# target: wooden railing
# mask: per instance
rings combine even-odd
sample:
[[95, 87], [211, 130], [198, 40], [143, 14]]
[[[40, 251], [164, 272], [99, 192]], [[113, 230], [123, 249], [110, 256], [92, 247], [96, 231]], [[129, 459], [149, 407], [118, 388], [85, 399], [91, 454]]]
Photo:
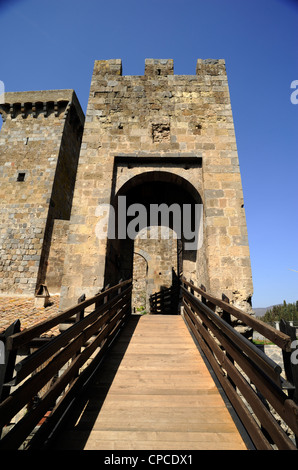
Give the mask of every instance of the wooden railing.
[[[293, 353], [293, 337], [275, 329], [254, 317], [238, 309], [229, 303], [227, 299], [221, 300], [206, 293], [206, 289], [198, 287], [182, 278], [182, 296], [183, 314], [187, 323], [237, 414], [251, 439], [256, 449], [264, 449], [297, 450], [298, 423], [297, 384], [290, 382], [297, 374], [297, 366], [291, 362], [290, 358]], [[257, 331], [281, 349], [285, 362], [285, 370], [291, 370], [288, 377], [282, 377], [282, 368], [235, 328], [232, 326], [235, 320]]]
[[149, 300], [150, 302], [150, 313], [153, 314], [159, 314], [163, 313], [164, 314], [171, 313], [172, 297], [172, 288], [170, 287], [168, 288], [162, 289], [162, 290], [151, 295]]
[[[20, 322], [16, 321], [0, 338], [5, 345], [5, 364], [0, 365], [0, 408], [1, 450], [23, 448], [38, 449], [49, 441], [78, 395], [83, 391], [100, 364], [109, 347], [130, 314], [132, 281], [128, 280], [109, 288], [89, 299], [80, 298], [77, 305], [30, 328], [20, 331]], [[293, 352], [293, 330], [279, 331], [230, 304], [227, 298], [218, 299], [206, 292], [204, 288], [182, 279], [181, 284], [181, 296], [184, 318], [206, 357], [216, 376], [252, 441], [257, 449], [284, 449], [297, 450], [298, 423], [297, 366], [291, 360]], [[258, 332], [281, 349], [284, 362], [285, 378], [280, 366], [232, 326], [238, 322]], [[69, 323], [67, 327], [53, 338], [43, 337], [46, 332], [58, 325]]]
[[[19, 331], [19, 322], [2, 336], [2, 341], [5, 341], [5, 364], [1, 365], [3, 385], [0, 402], [0, 428], [2, 435], [0, 442], [0, 449], [38, 448], [40, 443], [45, 443], [79, 392], [83, 390], [91, 376], [98, 367], [113, 340], [131, 312], [131, 302], [132, 280], [127, 280], [105, 290], [87, 300], [80, 299], [78, 305], [51, 317], [47, 320], [23, 331]], [[56, 326], [70, 321], [74, 320], [59, 334], [50, 340], [40, 336]], [[25, 358], [15, 363], [16, 356], [27, 351]]]
[[179, 285], [177, 286], [172, 286], [168, 288], [162, 289], [158, 292], [151, 295], [149, 300], [150, 302], [150, 314], [178, 314], [179, 290]]

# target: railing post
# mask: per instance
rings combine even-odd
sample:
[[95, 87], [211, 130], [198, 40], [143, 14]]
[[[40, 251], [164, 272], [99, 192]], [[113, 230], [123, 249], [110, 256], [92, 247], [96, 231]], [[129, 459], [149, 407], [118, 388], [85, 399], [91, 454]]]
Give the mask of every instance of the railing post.
[[[84, 314], [85, 310], [83, 309], [77, 313], [75, 319], [75, 323], [79, 322], [80, 321], [84, 318]], [[78, 301], [78, 304], [82, 303], [86, 298], [85, 294], [83, 294], [79, 297]], [[77, 352], [75, 354], [72, 359], [72, 363], [74, 361], [76, 357], [80, 354], [81, 350], [81, 348], [79, 348]], [[75, 379], [79, 374], [77, 373], [75, 377], [74, 376], [71, 382], [72, 383], [73, 383]]]
[[[224, 310], [223, 311], [223, 312], [221, 316], [223, 319], [224, 320], [230, 325], [231, 325], [231, 318], [230, 313], [229, 313]], [[230, 302], [229, 298], [224, 294], [222, 294], [222, 299], [224, 302], [229, 304]]]
[[[224, 309], [221, 316], [223, 320], [231, 326], [232, 326], [231, 317], [230, 313], [229, 313], [226, 311]], [[222, 299], [225, 303], [229, 304], [230, 302], [229, 298], [224, 294], [222, 294]], [[231, 361], [232, 364], [234, 364], [234, 360], [233, 360], [232, 356], [227, 353], [226, 354], [227, 358]], [[228, 378], [232, 386], [236, 389], [236, 386], [229, 376], [228, 377]]]
[[[121, 294], [122, 290], [122, 286], [121, 285], [118, 287], [117, 294], [117, 295]], [[122, 280], [122, 277], [118, 282], [119, 283], [117, 284], [121, 284]]]
[[[104, 296], [103, 302], [104, 304], [108, 302], [109, 298], [109, 294], [105, 295], [107, 296]], [[109, 289], [110, 285], [109, 283], [108, 285], [104, 287], [103, 291], [105, 291]]]
[[[7, 338], [12, 335], [20, 332], [20, 320], [16, 320], [15, 322], [8, 327], [5, 331], [3, 337], [2, 344], [4, 344], [1, 349], [0, 377], [0, 403], [2, 402], [9, 396], [11, 387], [5, 384], [11, 381], [13, 377], [15, 365], [17, 354], [17, 350], [8, 350], [7, 346]], [[2, 429], [0, 426], [0, 437], [1, 439]], [[2, 357], [2, 352], [3, 354], [4, 357]]]
[[[215, 312], [216, 308], [216, 305], [209, 300], [207, 300], [202, 294], [201, 298], [202, 296], [202, 303], [203, 303], [213, 311]], [[202, 284], [201, 283], [200, 289], [204, 291], [204, 292], [208, 292], [207, 291], [206, 287]]]
[[[84, 309], [81, 310], [81, 311], [76, 314], [76, 317], [75, 322], [77, 322], [83, 319], [84, 317]], [[82, 294], [78, 300], [78, 304], [84, 302], [82, 301], [86, 300], [86, 298], [85, 294]]]
[[[102, 301], [99, 303], [98, 301], [95, 305], [96, 309], [99, 306], [103, 305], [107, 303], [109, 298], [109, 295], [105, 295], [107, 296], [104, 296]], [[102, 293], [109, 289], [110, 284], [108, 284], [102, 288], [101, 293]], [[105, 340], [104, 340], [100, 343], [100, 347], [102, 347], [103, 344]]]
[[[209, 306], [208, 303], [209, 303], [205, 297], [204, 297], [202, 293], [201, 296], [201, 300], [204, 305]], [[200, 287], [202, 291], [207, 292], [207, 289], [206, 288], [202, 283]], [[202, 323], [203, 326], [207, 331], [208, 329], [207, 325], [203, 322]]]
[[8, 350], [6, 346], [8, 337], [20, 332], [20, 320], [17, 320], [7, 328], [4, 333], [3, 337], [4, 343], [4, 359], [0, 365], [0, 403], [6, 399], [9, 395], [10, 391], [10, 387], [3, 384], [10, 382], [13, 377], [14, 370], [16, 359], [17, 354], [17, 350]]
[[[203, 295], [201, 296], [202, 300], [202, 303], [206, 305], [207, 305], [207, 301], [205, 297]], [[200, 287], [201, 289], [201, 290], [205, 292], [208, 290], [206, 288], [202, 283]]]
[[[190, 293], [194, 296], [195, 296], [195, 292], [193, 288], [191, 286], [190, 289]], [[194, 285], [194, 283], [190, 278], [190, 284]], [[191, 310], [194, 311], [192, 307], [190, 305]]]

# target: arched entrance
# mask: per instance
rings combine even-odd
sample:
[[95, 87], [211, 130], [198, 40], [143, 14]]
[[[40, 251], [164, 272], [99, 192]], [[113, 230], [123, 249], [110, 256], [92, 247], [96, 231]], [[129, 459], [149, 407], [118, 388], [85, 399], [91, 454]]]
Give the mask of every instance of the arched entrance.
[[178, 259], [178, 245], [180, 241], [177, 238], [176, 233], [167, 227], [162, 226], [160, 227], [146, 227], [139, 232], [134, 240], [133, 267], [133, 281], [132, 304], [132, 310], [141, 313], [150, 311], [150, 296], [158, 291], [171, 287], [178, 277], [179, 266]]
[[[140, 306], [148, 307], [148, 296], [161, 289], [170, 287], [183, 271], [188, 273], [188, 277], [196, 278], [197, 269], [204, 261], [204, 254], [199, 252], [204, 249], [198, 238], [198, 232], [202, 230], [202, 218], [198, 225], [196, 217], [198, 209], [202, 210], [202, 201], [199, 193], [188, 181], [176, 174], [166, 171], [147, 171], [131, 178], [119, 188], [111, 203], [114, 209], [114, 218], [110, 219], [110, 223], [115, 223], [114, 238], [108, 238], [108, 244], [105, 277], [106, 283], [116, 283], [120, 278], [125, 279], [132, 277], [135, 281], [135, 288], [140, 290], [136, 296], [140, 301]], [[137, 303], [133, 306], [137, 309]], [[198, 241], [200, 245], [198, 251]]]
[[148, 271], [149, 263], [151, 266], [151, 258], [148, 252], [138, 247], [135, 242], [133, 257], [133, 282], [132, 305], [132, 312], [138, 312], [143, 313], [147, 312], [149, 304], [148, 293], [148, 279], [149, 269]]

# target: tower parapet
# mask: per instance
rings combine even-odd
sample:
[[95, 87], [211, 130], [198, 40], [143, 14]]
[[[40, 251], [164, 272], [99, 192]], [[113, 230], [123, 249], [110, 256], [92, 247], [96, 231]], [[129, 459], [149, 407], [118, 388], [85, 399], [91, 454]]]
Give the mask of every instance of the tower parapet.
[[[0, 214], [1, 218], [0, 237], [0, 292], [4, 293], [33, 295], [38, 284], [44, 282], [48, 264], [52, 236], [55, 231], [55, 220], [69, 220], [79, 152], [84, 123], [84, 115], [74, 90], [46, 90], [48, 91], [6, 92], [4, 103], [0, 104], [0, 111], [3, 117], [3, 123], [0, 136]], [[60, 252], [59, 259], [64, 256]]]
[[174, 63], [172, 59], [146, 59], [145, 62], [145, 76], [164, 76], [173, 75], [174, 73]]
[[225, 60], [223, 59], [198, 59], [197, 61], [196, 70], [196, 74], [199, 75], [209, 75], [214, 76], [222, 74], [226, 75], [226, 71]]
[[[88, 296], [97, 292], [106, 284], [111, 284], [132, 275], [132, 266], [128, 246], [122, 246], [119, 240], [112, 242], [106, 238], [98, 239], [96, 229], [100, 205], [110, 204], [123, 189], [138, 184], [139, 191], [135, 190], [135, 196], [158, 184], [167, 186], [168, 193], [181, 194], [181, 181], [188, 182], [202, 201], [204, 208], [204, 241], [197, 253], [184, 253], [183, 270], [185, 276], [200, 284], [218, 296], [224, 293], [233, 301], [245, 302], [252, 296], [252, 283], [246, 225], [239, 165], [225, 63], [223, 59], [198, 59], [192, 75], [174, 74], [174, 61], [170, 59], [150, 59], [145, 60], [144, 75], [123, 75], [121, 59], [95, 61], [80, 156], [66, 256], [64, 278], [62, 282], [62, 308], [69, 306], [84, 292]], [[152, 279], [148, 279], [147, 285], [152, 285]], [[152, 177], [152, 185], [147, 179]]]

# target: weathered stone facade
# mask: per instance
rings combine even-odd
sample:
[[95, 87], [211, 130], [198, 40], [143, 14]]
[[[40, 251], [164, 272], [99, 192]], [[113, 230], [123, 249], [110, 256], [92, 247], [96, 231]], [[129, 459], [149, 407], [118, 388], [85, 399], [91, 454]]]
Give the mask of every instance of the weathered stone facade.
[[[122, 240], [110, 241], [97, 238], [95, 228], [98, 221], [96, 210], [99, 205], [114, 203], [118, 194], [126, 195], [131, 202], [143, 202], [150, 191], [153, 198], [157, 192], [160, 196], [158, 203], [172, 201], [188, 194], [193, 201], [202, 202], [204, 206], [204, 244], [198, 252], [183, 252], [183, 271], [186, 277], [190, 277], [196, 282], [202, 283], [215, 294], [223, 292], [232, 299], [248, 300], [252, 293], [252, 286], [248, 244], [240, 174], [225, 64], [223, 60], [197, 60], [196, 76], [174, 76], [173, 61], [148, 59], [145, 63], [145, 76], [122, 76], [122, 60], [95, 61], [78, 170], [66, 257], [65, 271], [62, 288], [63, 307], [73, 302], [83, 291], [89, 296], [103, 286], [104, 282], [115, 282], [117, 274], [126, 277], [132, 273], [132, 248]], [[161, 194], [166, 187], [166, 195]]]
[[[55, 276], [55, 266], [64, 266], [61, 288], [61, 309], [75, 303], [81, 294], [93, 295], [105, 285], [132, 276], [140, 278], [137, 274], [146, 264], [137, 259], [142, 254], [147, 256], [147, 287], [158, 285], [158, 279], [149, 273], [148, 259], [155, 255], [155, 266], [158, 272], [175, 270], [181, 272], [196, 283], [203, 284], [215, 295], [225, 294], [238, 305], [247, 306], [252, 294], [252, 280], [242, 188], [225, 64], [224, 60], [198, 60], [195, 75], [175, 75], [173, 60], [145, 60], [145, 72], [143, 76], [123, 76], [121, 59], [101, 61], [95, 61], [85, 122], [76, 175], [76, 181], [66, 244], [59, 236], [53, 237], [47, 277], [39, 275], [39, 279], [57, 279], [55, 291], [60, 283], [60, 274]], [[121, 236], [112, 239], [98, 233], [102, 205], [113, 205], [117, 221], [123, 208], [120, 204], [120, 196], [126, 196], [127, 206], [138, 203], [148, 208], [150, 204], [203, 204], [202, 244], [199, 249], [185, 250], [184, 239], [181, 250], [157, 241], [150, 245], [149, 240], [133, 241]], [[50, 201], [50, 187], [55, 187], [53, 172], [46, 184], [36, 185], [40, 194], [29, 206], [16, 227], [14, 238], [28, 227], [41, 229], [40, 238], [44, 239], [49, 202], [41, 203], [36, 201]], [[35, 122], [31, 115], [24, 120], [19, 116], [7, 119], [1, 141], [6, 155], [1, 157], [3, 172], [12, 171], [10, 178], [17, 178], [9, 164], [15, 160], [22, 169], [24, 139], [31, 135], [28, 129], [14, 138], [6, 133], [15, 120]], [[46, 124], [42, 137], [56, 130], [52, 143], [36, 142], [35, 152], [45, 156], [43, 172], [56, 167], [47, 158], [57, 158], [62, 132], [61, 120], [42, 116], [39, 121]], [[2, 239], [9, 240], [9, 224], [7, 214], [2, 223]], [[45, 213], [37, 225], [27, 222], [34, 219], [34, 213], [43, 208]], [[42, 272], [47, 257], [37, 258], [32, 266]], [[10, 200], [5, 196], [3, 210], [9, 212], [16, 195]], [[12, 289], [12, 278], [4, 277], [3, 291]], [[67, 226], [54, 225], [54, 233], [67, 230]], [[13, 144], [18, 156], [13, 160], [10, 156]], [[33, 287], [36, 273], [26, 287]], [[23, 153], [17, 149], [17, 140], [22, 144]], [[41, 256], [41, 241], [37, 253], [31, 256]], [[51, 219], [69, 219], [63, 215]], [[49, 146], [56, 144], [56, 154]], [[30, 160], [40, 166], [36, 157]], [[4, 184], [1, 188], [4, 194], [7, 190]], [[141, 291], [143, 282], [138, 279]], [[48, 153], [41, 149], [44, 144]], [[21, 280], [27, 277], [17, 276]]]
[[75, 94], [72, 90], [55, 90], [51, 91], [5, 93], [5, 103], [1, 105], [1, 113], [4, 120], [0, 136], [0, 212], [1, 216], [0, 239], [0, 293], [34, 295], [36, 287], [41, 283], [45, 283], [53, 230], [55, 220], [69, 220], [78, 159], [84, 122], [84, 116]]
[[133, 264], [133, 284], [132, 309], [149, 312], [149, 298], [152, 294], [161, 290], [161, 289], [171, 287], [174, 277], [178, 275], [178, 251], [177, 253], [178, 244], [174, 233], [171, 229], [168, 235], [162, 231], [163, 227], [156, 227], [156, 233], [153, 233], [154, 238], [150, 236], [150, 230], [148, 229], [146, 234], [146, 238], [141, 238], [143, 232], [136, 238], [134, 243]]

